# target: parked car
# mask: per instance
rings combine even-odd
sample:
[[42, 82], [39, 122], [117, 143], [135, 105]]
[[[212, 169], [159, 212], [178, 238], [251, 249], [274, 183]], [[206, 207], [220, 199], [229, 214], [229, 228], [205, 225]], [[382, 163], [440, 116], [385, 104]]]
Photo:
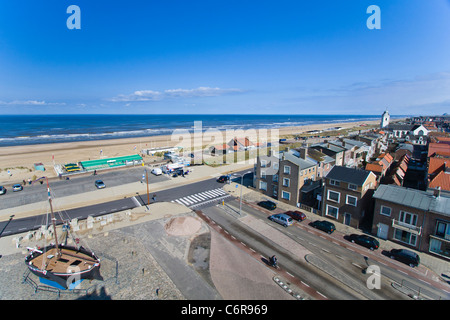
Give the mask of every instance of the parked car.
[[273, 210], [276, 209], [276, 204], [273, 202], [268, 200], [266, 201], [262, 201], [258, 203], [258, 205], [269, 210]]
[[0, 194], [2, 195], [6, 193], [7, 189], [5, 187], [1, 186], [0, 187]]
[[409, 250], [405, 249], [392, 249], [390, 252], [390, 258], [395, 259], [399, 261], [407, 264], [411, 267], [417, 267], [420, 263], [420, 259], [419, 255]]
[[303, 213], [299, 211], [288, 211], [284, 213], [289, 216], [295, 220], [300, 221], [302, 221], [306, 219], [306, 215]]
[[24, 190], [23, 189], [23, 186], [20, 184], [15, 184], [11, 187], [13, 188], [13, 192], [20, 191]]
[[329, 234], [333, 233], [336, 229], [334, 224], [330, 222], [326, 221], [321, 221], [317, 220], [313, 222], [310, 225], [313, 227], [328, 233]]
[[293, 224], [293, 219], [289, 216], [285, 214], [275, 214], [268, 217], [269, 220], [276, 222], [284, 226], [285, 227], [287, 227]]
[[152, 174], [156, 175], [160, 175], [162, 174], [162, 170], [159, 168], [153, 168], [151, 172]]
[[228, 182], [230, 179], [230, 177], [225, 175], [220, 176], [217, 180], [217, 182], [222, 183]]
[[96, 180], [95, 182], [95, 186], [99, 189], [107, 187], [106, 186], [103, 182], [102, 180]]
[[375, 238], [365, 235], [364, 235], [353, 234], [349, 236], [349, 241], [356, 243], [370, 249], [370, 250], [374, 250], [379, 248], [379, 242]]

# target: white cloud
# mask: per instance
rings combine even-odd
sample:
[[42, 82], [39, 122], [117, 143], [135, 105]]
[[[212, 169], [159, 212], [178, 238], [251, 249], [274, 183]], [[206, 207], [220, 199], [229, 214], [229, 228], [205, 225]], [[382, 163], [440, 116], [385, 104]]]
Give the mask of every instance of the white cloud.
[[199, 87], [195, 89], [168, 89], [163, 91], [143, 90], [135, 91], [133, 94], [125, 95], [122, 94], [107, 100], [115, 102], [124, 102], [147, 101], [156, 101], [171, 98], [181, 98], [204, 97], [210, 97], [236, 93], [241, 93], [245, 90], [231, 88], [227, 89], [206, 87]]
[[2, 101], [0, 101], [0, 105], [31, 105], [42, 106], [61, 105], [65, 105], [65, 103], [59, 103], [42, 101], [34, 100], [15, 100], [13, 101], [8, 102]]

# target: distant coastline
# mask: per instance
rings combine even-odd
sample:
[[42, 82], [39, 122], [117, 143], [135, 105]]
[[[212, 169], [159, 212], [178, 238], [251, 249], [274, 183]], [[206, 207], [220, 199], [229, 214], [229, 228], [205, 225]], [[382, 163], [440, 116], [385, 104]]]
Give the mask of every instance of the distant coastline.
[[[192, 132], [195, 121], [201, 121], [203, 131], [211, 129], [224, 130], [240, 129], [244, 130], [253, 129], [272, 129], [313, 125], [346, 123], [360, 121], [373, 121], [381, 119], [379, 115], [0, 115], [0, 121], [2, 128], [0, 135], [0, 147], [19, 146], [59, 143], [123, 139], [132, 138], [143, 138], [169, 135], [176, 129], [186, 130]], [[405, 116], [393, 116], [392, 119], [401, 118]]]

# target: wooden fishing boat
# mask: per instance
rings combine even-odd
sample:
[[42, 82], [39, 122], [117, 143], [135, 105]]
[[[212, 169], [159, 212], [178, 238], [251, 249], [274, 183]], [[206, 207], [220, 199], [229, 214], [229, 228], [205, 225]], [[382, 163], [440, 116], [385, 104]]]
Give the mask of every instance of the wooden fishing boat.
[[[48, 199], [50, 206], [51, 221], [55, 235], [53, 244], [48, 245], [41, 249], [31, 248], [29, 253], [25, 259], [25, 262], [30, 271], [38, 277], [48, 280], [46, 283], [54, 283], [65, 289], [71, 288], [71, 285], [85, 279], [93, 279], [104, 280], [100, 274], [100, 260], [92, 251], [81, 246], [74, 246], [63, 243], [59, 243], [56, 231], [56, 219], [53, 211], [52, 200], [48, 179], [47, 179]], [[69, 226], [66, 222], [64, 226], [67, 234], [69, 231]]]

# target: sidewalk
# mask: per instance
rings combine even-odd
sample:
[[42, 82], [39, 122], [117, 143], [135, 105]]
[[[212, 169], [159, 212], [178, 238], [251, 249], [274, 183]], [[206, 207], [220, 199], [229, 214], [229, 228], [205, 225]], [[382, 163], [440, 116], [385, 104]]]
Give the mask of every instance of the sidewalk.
[[[352, 243], [345, 239], [344, 237], [351, 234], [363, 234], [363, 232], [350, 226], [344, 225], [333, 220], [289, 205], [247, 188], [243, 187], [242, 192], [243, 198], [243, 202], [269, 214], [279, 213], [291, 210], [295, 210], [303, 212], [307, 216], [306, 220], [296, 225], [303, 229], [309, 228], [316, 232], [312, 227], [308, 226], [309, 222], [317, 220], [325, 220], [334, 223], [336, 227], [336, 231], [331, 236], [318, 230], [317, 232], [333, 241], [337, 244], [346, 247], [351, 247], [352, 250], [387, 264], [394, 264], [397, 269], [401, 269], [404, 272], [415, 274], [417, 277], [430, 280], [435, 284], [447, 291], [450, 292], [450, 279], [444, 275], [450, 275], [450, 263], [442, 259], [435, 257], [424, 252], [416, 252], [420, 255], [421, 263], [418, 267], [413, 269], [405, 265], [382, 254], [383, 251], [389, 251], [394, 248], [398, 248], [411, 249], [394, 242], [377, 238], [380, 243], [380, 249], [373, 251]], [[277, 203], [277, 209], [270, 212], [256, 205], [258, 201], [269, 200]], [[239, 199], [240, 191], [240, 187], [236, 188], [237, 183], [233, 183], [226, 185], [223, 189]]]

